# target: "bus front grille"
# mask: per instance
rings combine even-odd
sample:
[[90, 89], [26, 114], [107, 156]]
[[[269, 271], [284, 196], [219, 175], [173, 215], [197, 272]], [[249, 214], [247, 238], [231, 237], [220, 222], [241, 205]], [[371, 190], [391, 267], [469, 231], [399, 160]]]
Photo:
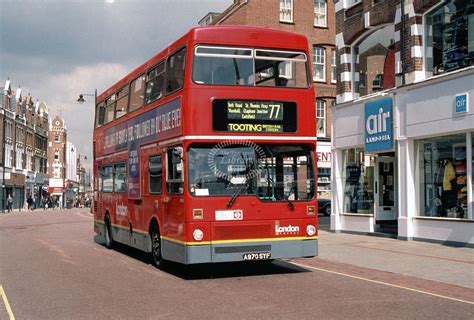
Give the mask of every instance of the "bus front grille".
[[271, 245], [251, 245], [249, 246], [239, 246], [219, 247], [215, 248], [214, 252], [217, 254], [230, 253], [241, 253], [258, 252], [271, 251]]

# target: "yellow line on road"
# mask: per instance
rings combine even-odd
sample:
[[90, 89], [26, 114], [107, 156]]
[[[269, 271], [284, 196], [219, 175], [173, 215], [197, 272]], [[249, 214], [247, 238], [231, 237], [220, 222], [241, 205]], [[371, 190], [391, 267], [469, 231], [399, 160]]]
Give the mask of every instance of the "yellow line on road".
[[4, 287], [0, 285], [0, 295], [2, 298], [8, 314], [10, 320], [14, 320], [15, 318], [10, 305], [8, 301], [7, 297], [3, 288]]
[[343, 273], [315, 267], [297, 263], [291, 261], [291, 264], [301, 267], [315, 270], [330, 273], [347, 277], [374, 283], [388, 286], [401, 289], [424, 294], [441, 298], [455, 301], [469, 304], [474, 305], [474, 302], [455, 298], [447, 296], [437, 294], [421, 290], [411, 288], [403, 286], [393, 284], [385, 282], [366, 278]]

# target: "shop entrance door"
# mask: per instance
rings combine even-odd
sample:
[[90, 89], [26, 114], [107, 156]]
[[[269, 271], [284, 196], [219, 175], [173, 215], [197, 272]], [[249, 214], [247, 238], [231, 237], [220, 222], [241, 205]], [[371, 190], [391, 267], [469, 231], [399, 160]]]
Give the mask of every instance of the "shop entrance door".
[[375, 182], [375, 207], [376, 221], [396, 220], [397, 216], [396, 203], [397, 205], [396, 188], [396, 182], [395, 157], [388, 157], [382, 156], [377, 158], [376, 163], [374, 184]]

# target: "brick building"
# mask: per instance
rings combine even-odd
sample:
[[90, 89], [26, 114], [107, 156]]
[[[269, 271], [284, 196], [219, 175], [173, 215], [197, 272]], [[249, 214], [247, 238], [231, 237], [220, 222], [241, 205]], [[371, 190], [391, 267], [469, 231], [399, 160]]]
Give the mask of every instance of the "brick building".
[[66, 168], [67, 164], [66, 159], [67, 135], [67, 129], [63, 119], [56, 115], [49, 124], [48, 141], [48, 159], [47, 170], [49, 177], [49, 187], [48, 191], [50, 195], [56, 198], [58, 204], [62, 204], [63, 202], [65, 190]]
[[332, 108], [332, 139], [333, 161], [331, 229], [358, 232], [386, 232], [402, 239], [422, 239], [473, 246], [472, 224], [474, 220], [473, 199], [473, 151], [474, 113], [472, 102], [474, 75], [474, 6], [470, 1], [450, 0], [389, 0], [385, 1], [365, 0], [339, 0], [335, 2], [336, 20], [337, 72], [337, 105]]
[[317, 113], [318, 151], [319, 162], [318, 187], [320, 197], [329, 196], [330, 158], [330, 144], [331, 132], [330, 128], [331, 118], [331, 107], [335, 102], [336, 91], [335, 38], [335, 20], [334, 5], [333, 1], [319, 0], [283, 0], [279, 1], [271, 0], [235, 0], [232, 5], [220, 14], [213, 12], [209, 13], [199, 21], [199, 25], [250, 25], [267, 27], [302, 34], [308, 38], [308, 45], [310, 49], [316, 97], [315, 106]]
[[[44, 108], [38, 118], [38, 102], [35, 106], [30, 93], [24, 98], [21, 87], [13, 91], [11, 81], [7, 80], [2, 87], [1, 94], [0, 123], [1, 151], [0, 149], [1, 171], [0, 210], [4, 210], [6, 206], [6, 199], [10, 194], [13, 199], [13, 208], [23, 208], [27, 196], [34, 195], [39, 204], [42, 194], [42, 187], [48, 184], [48, 179], [46, 173], [46, 161], [41, 159], [46, 159], [47, 136], [43, 128], [44, 124], [48, 117]], [[38, 143], [38, 135], [42, 136], [41, 143]], [[37, 163], [43, 163], [42, 167]]]

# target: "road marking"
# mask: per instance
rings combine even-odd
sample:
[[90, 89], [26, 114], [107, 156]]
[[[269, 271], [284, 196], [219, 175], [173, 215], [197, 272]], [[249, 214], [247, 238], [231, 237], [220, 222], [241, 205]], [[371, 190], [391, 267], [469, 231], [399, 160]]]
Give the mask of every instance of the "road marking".
[[343, 276], [351, 278], [365, 281], [397, 288], [424, 294], [441, 298], [455, 301], [469, 304], [474, 305], [474, 302], [455, 298], [447, 296], [437, 294], [421, 290], [411, 288], [403, 286], [393, 284], [385, 282], [366, 278], [352, 275], [344, 273], [333, 271], [321, 268], [306, 265], [294, 262], [286, 261], [297, 266], [301, 267], [315, 270], [334, 274]]
[[7, 298], [6, 294], [3, 288], [4, 287], [0, 285], [0, 295], [2, 298], [8, 314], [10, 320], [14, 320], [15, 318], [10, 305]]

